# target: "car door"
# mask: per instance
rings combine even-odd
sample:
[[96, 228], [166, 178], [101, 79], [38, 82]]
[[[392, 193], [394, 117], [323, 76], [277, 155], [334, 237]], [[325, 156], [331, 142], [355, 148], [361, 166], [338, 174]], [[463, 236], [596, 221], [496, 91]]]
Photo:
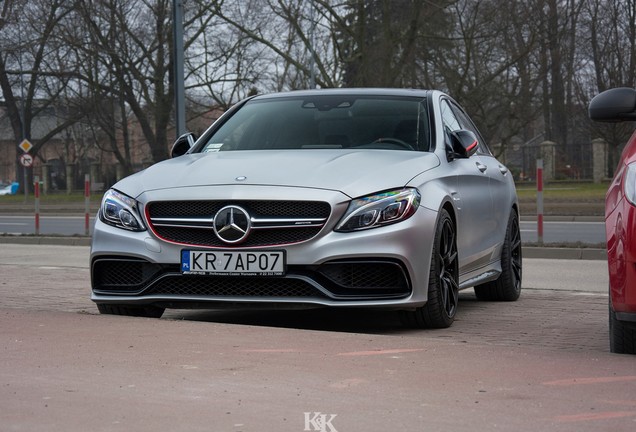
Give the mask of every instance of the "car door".
[[510, 183], [513, 181], [510, 173], [506, 166], [501, 163], [493, 156], [483, 138], [468, 115], [456, 105], [453, 104], [452, 107], [463, 129], [470, 130], [478, 137], [479, 145], [477, 154], [482, 165], [480, 169], [489, 176], [489, 184], [488, 188], [490, 192], [492, 204], [491, 215], [492, 219], [487, 222], [486, 227], [489, 233], [490, 247], [495, 248], [503, 244], [509, 216], [511, 209], [508, 203], [511, 203], [511, 195], [514, 188], [510, 187]]
[[[492, 238], [496, 223], [493, 212], [493, 198], [490, 192], [490, 176], [488, 172], [490, 161], [483, 161], [481, 155], [477, 153], [469, 158], [457, 158], [449, 162], [448, 166], [455, 177], [454, 190], [450, 190], [457, 210], [457, 243], [459, 255], [460, 273], [464, 274], [478, 269], [489, 263], [495, 243]], [[440, 102], [441, 115], [446, 137], [448, 139], [448, 132], [464, 129], [452, 107], [453, 102], [445, 99]]]

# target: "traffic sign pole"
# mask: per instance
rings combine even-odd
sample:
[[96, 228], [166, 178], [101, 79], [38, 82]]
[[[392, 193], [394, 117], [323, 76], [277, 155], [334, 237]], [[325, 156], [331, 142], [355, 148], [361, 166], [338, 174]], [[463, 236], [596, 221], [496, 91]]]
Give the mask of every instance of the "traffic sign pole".
[[543, 203], [543, 159], [537, 159], [536, 164], [536, 173], [537, 195], [537, 241], [539, 245], [543, 245], [544, 212]]
[[[39, 235], [40, 231], [40, 199], [39, 176], [34, 176], [34, 185], [35, 207], [35, 236]], [[26, 166], [25, 169], [26, 171]]]
[[88, 236], [90, 231], [90, 223], [89, 225], [90, 219], [90, 174], [85, 174], [84, 196], [85, 198], [85, 235]]
[[25, 204], [27, 203], [28, 199], [28, 182], [27, 184], [28, 179], [27, 168], [26, 166], [23, 166], [23, 180], [24, 188], [25, 200]]

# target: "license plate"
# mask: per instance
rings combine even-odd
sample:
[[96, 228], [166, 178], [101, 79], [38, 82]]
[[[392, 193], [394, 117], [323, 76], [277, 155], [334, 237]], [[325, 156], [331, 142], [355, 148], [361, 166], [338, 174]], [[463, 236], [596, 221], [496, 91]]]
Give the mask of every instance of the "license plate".
[[215, 251], [183, 250], [181, 254], [181, 269], [183, 274], [221, 275], [234, 276], [283, 276], [285, 273], [285, 256], [284, 251]]

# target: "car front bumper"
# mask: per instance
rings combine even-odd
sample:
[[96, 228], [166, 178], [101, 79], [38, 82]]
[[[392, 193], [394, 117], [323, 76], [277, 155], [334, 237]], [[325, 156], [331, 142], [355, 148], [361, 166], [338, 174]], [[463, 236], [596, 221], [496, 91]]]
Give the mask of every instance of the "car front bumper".
[[616, 208], [623, 211], [616, 210], [610, 214], [606, 220], [606, 230], [608, 250], [608, 260], [610, 292], [612, 307], [616, 313], [617, 319], [624, 321], [636, 321], [636, 241], [636, 208], [623, 199]]
[[133, 232], [109, 226], [98, 219], [95, 224], [91, 252], [92, 300], [98, 303], [144, 305], [155, 305], [163, 307], [212, 308], [251, 304], [264, 307], [299, 306], [372, 307], [407, 309], [422, 306], [427, 300], [431, 246], [438, 213], [421, 206], [411, 218], [395, 224], [358, 232], [342, 233], [332, 230], [347, 208], [348, 198], [334, 192], [322, 193], [322, 199], [330, 203], [333, 212], [318, 236], [307, 241], [289, 245], [252, 248], [248, 250], [285, 250], [287, 265], [285, 276], [218, 276], [181, 274], [180, 265], [181, 252], [185, 249], [206, 249], [163, 241], [151, 231]]

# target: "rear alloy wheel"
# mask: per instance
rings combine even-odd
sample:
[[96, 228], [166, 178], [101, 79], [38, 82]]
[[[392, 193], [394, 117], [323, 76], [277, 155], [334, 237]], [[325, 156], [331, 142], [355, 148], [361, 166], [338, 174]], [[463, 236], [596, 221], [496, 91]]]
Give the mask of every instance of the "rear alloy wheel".
[[616, 314], [612, 307], [610, 301], [609, 311], [610, 352], [620, 354], [636, 354], [636, 323], [632, 322], [627, 322], [621, 321], [616, 318]]
[[522, 280], [522, 254], [521, 237], [517, 212], [513, 210], [509, 219], [501, 257], [502, 272], [497, 280], [493, 281], [474, 287], [475, 293], [478, 299], [482, 300], [497, 301], [515, 301], [520, 297]]
[[458, 258], [455, 226], [450, 216], [446, 210], [442, 209], [440, 213], [433, 244], [429, 277], [428, 300], [425, 305], [413, 311], [401, 311], [402, 322], [407, 326], [417, 328], [446, 328], [451, 326], [455, 318], [458, 305], [458, 294], [459, 290], [458, 279]]
[[100, 314], [117, 315], [128, 316], [152, 318], [160, 318], [166, 309], [154, 306], [141, 306], [137, 307], [109, 304], [96, 304]]

